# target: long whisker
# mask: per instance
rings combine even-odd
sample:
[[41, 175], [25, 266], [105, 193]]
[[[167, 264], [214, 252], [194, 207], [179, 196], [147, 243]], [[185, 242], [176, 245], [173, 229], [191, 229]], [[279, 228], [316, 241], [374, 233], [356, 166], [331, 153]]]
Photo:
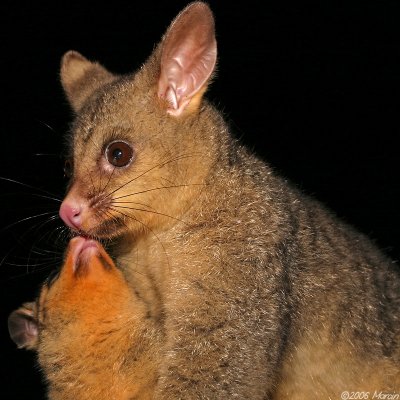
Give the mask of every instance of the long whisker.
[[[56, 215], [49, 218], [41, 224], [37, 226], [35, 230], [32, 232], [38, 234], [40, 229], [42, 229], [44, 225], [45, 225], [52, 222], [58, 218], [58, 216]], [[46, 231], [44, 234], [39, 237], [38, 237], [37, 241], [40, 243], [46, 236], [49, 236], [53, 234], [53, 232], [51, 231]], [[33, 247], [31, 250], [31, 254], [33, 251]]]
[[56, 197], [52, 197], [44, 195], [36, 194], [37, 193], [33, 193], [29, 194], [29, 195], [38, 197], [47, 199], [55, 201], [59, 203], [63, 202], [62, 201], [62, 199]]
[[92, 190], [96, 196], [96, 193], [97, 195], [96, 190], [92, 177], [92, 175], [89, 171], [89, 178], [92, 186]]
[[65, 226], [63, 225], [55, 229], [59, 232], [55, 232], [53, 233], [57, 233], [57, 238], [55, 242], [56, 244], [61, 241], [63, 243], [67, 242], [71, 237], [72, 236], [71, 231]]
[[170, 215], [155, 211], [142, 209], [138, 208], [131, 207], [125, 206], [121, 206], [115, 205], [113, 202], [113, 207], [124, 209], [130, 209], [130, 210], [146, 212], [158, 215], [164, 216], [169, 218], [183, 223], [186, 224], [186, 222], [182, 220], [175, 217], [171, 216]]
[[112, 201], [112, 204], [130, 204], [137, 205], [148, 208], [149, 209], [154, 210], [154, 208], [149, 205], [142, 203], [130, 201]]
[[[58, 198], [40, 194], [34, 193], [18, 193], [18, 195], [28, 196], [32, 196], [47, 199], [51, 200], [62, 203], [62, 200]], [[15, 193], [5, 193], [0, 196], [2, 197], [9, 196], [13, 196], [17, 194]]]
[[61, 254], [60, 252], [46, 249], [39, 248], [35, 244], [33, 248], [32, 246], [31, 252], [43, 258], [46, 256], [47, 257], [51, 257], [58, 256]]
[[[146, 229], [153, 233], [153, 231], [145, 224], [134, 216], [126, 214], [119, 210], [111, 206], [110, 205], [109, 209], [118, 213], [124, 216], [124, 217], [132, 219], [137, 222], [141, 225]], [[154, 234], [158, 239], [159, 240], [158, 236], [155, 234]]]
[[[31, 231], [34, 233], [38, 233], [41, 228], [43, 228], [43, 226], [52, 222], [58, 219], [58, 215], [55, 215], [51, 216], [47, 219], [41, 223], [39, 223], [35, 225], [31, 228]], [[26, 233], [27, 233], [30, 231], [28, 230]], [[46, 234], [48, 233], [47, 231]]]
[[[55, 262], [54, 263], [50, 263], [48, 264], [44, 267], [36, 269], [33, 271], [28, 272], [28, 274], [39, 273], [43, 271], [48, 270], [55, 266], [57, 266], [60, 264]], [[25, 273], [18, 274], [8, 278], [0, 280], [3, 282], [9, 282], [26, 276], [27, 275], [26, 271]]]
[[50, 192], [43, 189], [39, 188], [33, 186], [10, 178], [2, 177], [0, 175], [0, 180], [6, 181], [8, 182], [15, 183], [22, 186], [27, 187], [31, 189], [36, 190], [51, 196], [54, 197], [54, 194]]
[[102, 190], [99, 192], [101, 193], [105, 192], [107, 187], [108, 187], [110, 181], [113, 175], [116, 168], [117, 167], [114, 167], [110, 175], [106, 184]]
[[38, 122], [42, 124], [50, 130], [55, 133], [57, 133], [57, 131], [51, 126], [47, 123], [41, 120], [37, 119], [37, 123]]
[[52, 264], [50, 265], [56, 264], [56, 261], [53, 259], [48, 259], [52, 261], [51, 263], [48, 261], [46, 261], [38, 263], [14, 263], [8, 262], [7, 265], [15, 267], [34, 267], [46, 265]]
[[2, 232], [10, 228], [11, 227], [16, 226], [16, 225], [28, 220], [35, 219], [33, 218], [38, 218], [42, 216], [51, 214], [55, 214], [54, 210], [50, 212], [47, 212], [24, 218], [20, 220], [10, 224], [0, 230], [0, 232]]
[[[101, 218], [98, 219], [105, 219], [104, 216], [107, 217], [112, 220], [116, 221], [118, 219], [108, 211], [108, 209], [101, 209], [96, 211], [96, 216]], [[104, 239], [103, 239], [98, 239], [98, 240], [103, 243], [108, 241]]]
[[[56, 215], [52, 215], [44, 221], [38, 223], [25, 230], [22, 234], [18, 236], [17, 241], [18, 244], [12, 247], [4, 256], [0, 261], [0, 267], [4, 264], [11, 265], [12, 263], [8, 260], [12, 254], [17, 248], [19, 246], [24, 246], [23, 239], [27, 236], [31, 234], [36, 234], [47, 224], [52, 222], [59, 217]], [[3, 230], [7, 230], [9, 228], [25, 221], [55, 213], [56, 212], [46, 212], [38, 215], [27, 217], [5, 227]], [[31, 254], [36, 254], [36, 255], [40, 252], [33, 247], [30, 251], [28, 258], [28, 260], [25, 265], [29, 268]], [[50, 232], [47, 232], [36, 240], [40, 241]]]
[[[25, 267], [27, 268], [27, 274], [29, 271], [28, 272], [29, 267], [33, 267], [39, 265], [43, 265], [47, 264], [49, 266], [57, 264], [60, 264], [61, 255], [54, 252], [54, 256], [41, 257], [42, 263], [33, 263], [30, 261], [32, 257], [28, 256], [27, 261], [25, 261], [22, 265], [22, 263], [7, 261], [11, 254], [16, 250], [17, 246], [13, 246], [4, 256], [0, 261], [0, 267], [4, 265], [12, 266]], [[17, 259], [24, 259], [24, 257], [17, 257]], [[60, 258], [60, 259], [56, 259], [54, 258]], [[44, 260], [48, 260], [49, 261], [44, 261]]]
[[113, 200], [117, 200], [128, 197], [153, 191], [157, 190], [166, 189], [179, 188], [183, 187], [196, 186], [204, 186], [207, 184], [203, 183], [194, 183], [192, 184], [183, 184], [179, 185], [163, 186], [153, 188], [135, 192], [130, 194], [117, 197], [113, 198]]
[[143, 227], [151, 232], [157, 240], [161, 246], [166, 257], [168, 266], [170, 269], [169, 257], [164, 245], [161, 240], [155, 232], [148, 226], [134, 216], [129, 215], [113, 207], [108, 207], [112, 210], [128, 218], [132, 219], [142, 225]]
[[133, 178], [128, 181], [109, 193], [107, 194], [106, 198], [110, 196], [124, 187], [130, 183], [142, 177], [151, 171], [158, 168], [161, 168], [166, 165], [173, 162], [179, 161], [183, 159], [192, 157], [194, 155], [190, 154], [192, 155], [184, 155], [178, 156], [172, 159], [170, 159], [164, 162], [159, 163]]

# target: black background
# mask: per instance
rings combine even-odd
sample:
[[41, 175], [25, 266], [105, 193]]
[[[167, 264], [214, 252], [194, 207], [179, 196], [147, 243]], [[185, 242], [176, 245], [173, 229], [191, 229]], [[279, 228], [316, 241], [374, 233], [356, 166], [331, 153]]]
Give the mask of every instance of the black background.
[[[373, 238], [385, 252], [396, 260], [400, 254], [399, 238], [400, 214], [397, 208], [400, 189], [397, 146], [400, 84], [400, 65], [396, 58], [400, 52], [399, 31], [400, 6], [398, 1], [279, 1], [209, 1], [215, 14], [219, 52], [218, 75], [207, 95], [222, 110], [240, 139], [272, 165], [277, 171], [326, 204], [340, 216]], [[60, 260], [66, 243], [57, 214], [59, 203], [37, 195], [62, 198], [65, 185], [62, 169], [62, 154], [65, 134], [71, 120], [71, 114], [58, 81], [59, 60], [66, 50], [75, 49], [91, 59], [99, 61], [113, 72], [122, 73], [133, 71], [143, 63], [173, 18], [188, 3], [184, 1], [98, 2], [33, 2], [27, 4], [2, 0], [0, 16], [1, 113], [0, 202], [0, 332], [1, 398], [18, 399], [22, 398], [39, 399], [44, 396], [32, 353], [16, 349], [8, 336], [6, 321], [9, 313], [23, 302], [33, 298], [41, 281]], [[31, 187], [4, 180], [4, 178], [18, 181]]]

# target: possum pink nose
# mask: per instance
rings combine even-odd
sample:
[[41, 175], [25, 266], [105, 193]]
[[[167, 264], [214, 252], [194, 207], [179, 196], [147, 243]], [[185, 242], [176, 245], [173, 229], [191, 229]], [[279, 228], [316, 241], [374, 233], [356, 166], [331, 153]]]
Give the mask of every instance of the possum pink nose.
[[60, 208], [59, 214], [64, 223], [70, 227], [76, 230], [80, 230], [82, 223], [82, 211], [81, 206], [73, 202], [67, 201], [69, 200], [64, 200]]

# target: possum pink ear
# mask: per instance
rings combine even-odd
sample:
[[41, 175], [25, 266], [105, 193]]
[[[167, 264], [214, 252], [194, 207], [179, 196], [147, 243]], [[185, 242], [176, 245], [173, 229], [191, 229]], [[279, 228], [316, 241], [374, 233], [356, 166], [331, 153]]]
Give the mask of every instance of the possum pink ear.
[[214, 18], [209, 8], [205, 3], [197, 2], [191, 4], [181, 12], [171, 24], [164, 38], [161, 50], [161, 66], [158, 84], [158, 94], [160, 98], [164, 98], [168, 103], [168, 113], [175, 116], [179, 116], [185, 111], [191, 111], [197, 109], [210, 77], [215, 68], [217, 52], [216, 41], [214, 31]]
[[38, 329], [37, 322], [34, 316], [34, 308], [36, 307], [35, 303], [27, 303], [20, 308], [16, 310], [11, 313], [8, 319], [8, 327], [10, 336], [13, 341], [17, 344], [18, 348], [34, 349], [36, 346], [38, 338]]
[[63, 55], [61, 63], [61, 68], [60, 72], [61, 82], [68, 99], [72, 107], [75, 111], [79, 111], [86, 100], [95, 90], [115, 79], [115, 76], [98, 63], [89, 61], [79, 53], [75, 51], [69, 51]]

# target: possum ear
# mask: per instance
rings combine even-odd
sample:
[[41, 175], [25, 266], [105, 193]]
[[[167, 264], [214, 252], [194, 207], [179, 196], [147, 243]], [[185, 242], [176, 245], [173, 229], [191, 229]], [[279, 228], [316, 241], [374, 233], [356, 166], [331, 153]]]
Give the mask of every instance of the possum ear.
[[217, 49], [214, 28], [214, 19], [211, 11], [205, 3], [195, 1], [181, 12], [171, 24], [165, 35], [161, 46], [160, 75], [158, 83], [158, 96], [168, 101], [168, 114], [178, 116], [185, 112], [197, 110], [210, 77], [215, 68], [217, 53]]
[[34, 349], [36, 346], [38, 338], [38, 325], [34, 315], [35, 303], [26, 303], [20, 308], [16, 310], [11, 313], [8, 319], [8, 328], [11, 339], [17, 344], [18, 348]]
[[97, 89], [116, 78], [115, 76], [98, 63], [89, 61], [79, 53], [75, 51], [69, 51], [62, 57], [60, 74], [62, 86], [74, 111], [79, 111], [86, 99]]

